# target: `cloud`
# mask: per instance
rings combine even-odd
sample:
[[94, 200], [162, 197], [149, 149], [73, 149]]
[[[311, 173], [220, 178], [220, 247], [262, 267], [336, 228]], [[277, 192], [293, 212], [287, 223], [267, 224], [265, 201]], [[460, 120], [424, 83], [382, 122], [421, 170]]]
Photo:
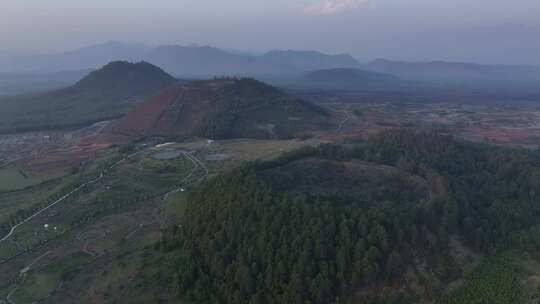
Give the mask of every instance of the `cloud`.
[[304, 8], [303, 13], [310, 15], [327, 15], [334, 14], [354, 9], [358, 8], [369, 2], [369, 0], [325, 0], [308, 6]]

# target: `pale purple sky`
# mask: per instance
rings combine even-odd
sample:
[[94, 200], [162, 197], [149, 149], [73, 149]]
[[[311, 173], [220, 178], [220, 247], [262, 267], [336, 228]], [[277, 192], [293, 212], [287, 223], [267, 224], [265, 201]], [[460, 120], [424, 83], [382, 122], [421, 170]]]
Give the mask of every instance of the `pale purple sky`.
[[333, 53], [347, 52], [364, 61], [379, 57], [410, 60], [447, 60], [492, 63], [540, 64], [540, 0], [300, 0], [83, 0], [0, 0], [0, 53], [56, 52], [112, 40], [152, 44], [198, 44], [260, 52], [272, 49], [312, 49]]

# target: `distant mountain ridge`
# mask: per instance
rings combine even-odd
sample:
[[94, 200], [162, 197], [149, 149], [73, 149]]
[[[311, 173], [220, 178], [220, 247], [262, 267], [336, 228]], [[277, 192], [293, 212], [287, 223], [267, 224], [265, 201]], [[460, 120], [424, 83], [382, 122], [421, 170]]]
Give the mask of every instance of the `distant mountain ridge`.
[[285, 74], [294, 74], [316, 69], [346, 67], [354, 67], [360, 65], [352, 56], [343, 54], [337, 55], [328, 55], [313, 51], [282, 51], [274, 50], [259, 56], [253, 55], [234, 53], [208, 46], [196, 47], [172, 46], [159, 46], [144, 57], [147, 61], [162, 67], [169, 72], [176, 75], [216, 75], [220, 76], [227, 75]]
[[72, 51], [54, 54], [30, 56], [0, 56], [0, 72], [14, 72], [39, 70], [50, 72], [81, 69], [97, 68], [111, 61], [146, 61], [155, 65], [176, 76], [222, 76], [226, 75], [245, 76], [264, 74], [284, 74], [304, 72], [312, 70], [345, 67], [358, 67], [360, 63], [348, 54], [329, 55], [314, 51], [284, 51], [276, 50], [260, 55], [254, 55], [237, 51], [231, 51], [208, 46], [191, 46], [167, 45], [152, 47], [140, 44], [132, 44], [110, 41], [105, 43], [82, 48]]
[[[291, 83], [305, 86], [305, 75], [319, 71], [326, 71], [327, 77], [336, 77], [324, 83], [311, 80], [306, 84], [312, 86], [316, 83], [322, 87], [351, 90], [376, 89], [394, 90], [396, 84], [389, 80], [390, 74], [403, 80], [398, 86], [398, 90], [413, 85], [427, 86], [431, 85], [449, 87], [454, 90], [456, 86], [472, 89], [480, 88], [489, 90], [510, 88], [518, 91], [525, 88], [531, 91], [537, 90], [540, 80], [540, 67], [528, 66], [494, 65], [438, 61], [422, 62], [413, 62], [378, 59], [368, 63], [361, 63], [348, 54], [330, 55], [315, 51], [275, 50], [260, 54], [224, 49], [208, 46], [191, 45], [187, 46], [173, 45], [152, 46], [111, 41], [105, 43], [79, 49], [55, 54], [31, 56], [0, 56], [0, 74], [18, 72], [48, 74], [65, 71], [96, 69], [111, 61], [123, 60], [133, 62], [144, 61], [159, 67], [168, 73], [177, 77], [203, 79], [226, 76], [251, 77], [264, 80], [275, 85]], [[0, 94], [8, 92], [17, 92], [17, 85], [11, 79]], [[388, 80], [373, 78], [368, 72], [387, 74]], [[362, 71], [351, 73], [354, 68]], [[347, 78], [344, 84], [343, 77]]]
[[37, 71], [50, 73], [51, 72], [74, 70], [97, 69], [113, 61], [129, 61], [134, 62], [141, 61], [146, 53], [150, 50], [150, 47], [142, 44], [126, 43], [114, 41], [109, 41], [104, 43], [80, 48], [75, 50], [51, 54], [16, 56], [0, 56], [0, 72], [32, 72]]
[[314, 66], [318, 69], [350, 68], [359, 66], [359, 62], [350, 55], [349, 54], [327, 55], [314, 51], [274, 50], [261, 55], [260, 59], [264, 61], [278, 66], [280, 65], [284, 65], [296, 71], [307, 71], [314, 70]]
[[368, 64], [365, 68], [372, 71], [392, 74], [404, 79], [435, 82], [454, 82], [467, 83], [472, 81], [476, 83], [481, 82], [517, 83], [540, 82], [540, 67], [530, 66], [496, 65], [485, 65], [473, 63], [450, 62], [440, 61], [417, 62], [397, 61], [382, 59], [377, 59]]
[[160, 46], [147, 53], [145, 57], [147, 61], [163, 68], [168, 72], [174, 75], [204, 76], [214, 76], [237, 75], [255, 74], [260, 72], [269, 73], [279, 73], [280, 69], [275, 68], [268, 64], [258, 61], [256, 56], [228, 52], [217, 48], [207, 46], [197, 47], [187, 47], [176, 45]]

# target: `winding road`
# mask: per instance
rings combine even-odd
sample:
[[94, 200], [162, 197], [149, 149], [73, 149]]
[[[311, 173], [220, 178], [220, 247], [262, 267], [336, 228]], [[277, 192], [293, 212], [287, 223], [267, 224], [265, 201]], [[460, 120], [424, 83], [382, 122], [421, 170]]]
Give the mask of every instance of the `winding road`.
[[338, 110], [331, 108], [331, 112], [332, 111], [336, 113], [340, 113], [344, 114], [344, 119], [340, 122], [335, 131], [337, 133], [342, 133], [344, 127], [353, 117], [350, 112], [350, 108], [347, 106], [346, 108], [339, 110]]
[[191, 154], [192, 153], [185, 153], [183, 154], [193, 162], [199, 165], [205, 172], [203, 176], [196, 181], [197, 182], [201, 181], [208, 177], [209, 173], [209, 170], [205, 164], [196, 157]]
[[98, 177], [81, 185], [70, 192], [66, 194], [57, 200], [46, 207], [38, 211], [24, 220], [17, 224], [12, 227], [7, 235], [0, 239], [0, 243], [5, 241], [9, 239], [13, 234], [17, 228], [26, 223], [37, 216], [61, 202], [68, 198], [72, 195], [77, 192], [81, 189], [90, 184], [96, 183], [104, 177], [104, 173], [102, 171]]
[[99, 181], [104, 177], [106, 172], [111, 169], [115, 167], [122, 162], [144, 151], [139, 151], [128, 156], [118, 161], [112, 165], [107, 169], [102, 170], [98, 177], [83, 184], [78, 187], [70, 192], [66, 194], [54, 202], [25, 219], [19, 223], [13, 226], [12, 227], [7, 235], [0, 239], [0, 243], [8, 240], [13, 234], [17, 228], [31, 220], [42, 213], [58, 204], [71, 196], [80, 190], [88, 185], [95, 183]]
[[344, 126], [352, 119], [352, 115], [350, 113], [348, 109], [344, 109], [346, 110], [342, 110], [341, 113], [344, 113], [345, 117], [343, 121], [341, 122], [336, 130], [337, 133], [342, 133]]
[[[74, 194], [83, 188], [89, 185], [97, 182], [101, 180], [105, 175], [108, 170], [112, 169], [124, 161], [131, 158], [136, 155], [141, 153], [145, 151], [140, 151], [129, 155], [122, 159], [118, 161], [106, 169], [103, 170], [98, 177], [83, 184], [71, 191], [52, 203], [28, 217], [19, 223], [11, 227], [10, 232], [1, 239], [0, 238], [0, 243], [6, 241], [13, 235], [17, 228], [18, 228], [49, 209], [60, 203]], [[205, 164], [196, 157], [187, 152], [184, 152], [185, 157], [192, 161], [195, 166], [200, 167], [205, 171], [204, 175], [195, 182], [203, 181], [208, 175], [209, 171]], [[180, 191], [182, 186], [166, 194], [166, 198], [170, 194]]]

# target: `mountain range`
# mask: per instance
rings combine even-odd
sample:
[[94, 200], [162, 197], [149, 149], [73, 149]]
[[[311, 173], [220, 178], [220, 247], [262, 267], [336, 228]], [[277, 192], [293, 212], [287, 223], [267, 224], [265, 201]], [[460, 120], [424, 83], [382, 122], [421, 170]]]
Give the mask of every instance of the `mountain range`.
[[140, 61], [144, 54], [149, 51], [150, 47], [140, 44], [132, 44], [110, 41], [105, 43], [84, 47], [74, 50], [50, 54], [15, 56], [0, 56], [0, 72], [6, 73], [21, 72], [33, 72], [50, 73], [71, 70], [98, 69], [110, 62], [122, 60], [127, 61]]
[[130, 44], [112, 41], [105, 43], [79, 49], [72, 51], [46, 55], [26, 56], [6, 56], [0, 57], [0, 72], [40, 71], [54, 72], [66, 70], [97, 68], [111, 61], [123, 60], [128, 61], [146, 61], [156, 65], [175, 76], [200, 76], [243, 75], [297, 73], [311, 70], [344, 67], [357, 67], [360, 63], [348, 54], [329, 55], [313, 51], [273, 51], [260, 55], [231, 51], [208, 46], [190, 46], [168, 45], [153, 47], [137, 44]]
[[191, 45], [189, 46], [173, 45], [151, 46], [110, 41], [105, 43], [60, 53], [28, 56], [0, 56], [0, 73], [40, 72], [41, 74], [75, 70], [96, 69], [112, 61], [124, 60], [133, 62], [144, 61], [154, 64], [174, 76], [185, 78], [206, 78], [218, 76], [238, 76], [283, 78], [297, 77], [316, 70], [354, 69], [395, 75], [403, 80], [445, 84], [484, 84], [501, 86], [512, 85], [527, 85], [540, 83], [540, 67], [532, 66], [488, 65], [469, 63], [434, 61], [418, 62], [396, 61], [385, 59], [378, 59], [371, 62], [360, 62], [350, 55], [346, 54], [330, 55], [315, 51], [275, 50], [260, 54], [229, 50], [208, 46]]

